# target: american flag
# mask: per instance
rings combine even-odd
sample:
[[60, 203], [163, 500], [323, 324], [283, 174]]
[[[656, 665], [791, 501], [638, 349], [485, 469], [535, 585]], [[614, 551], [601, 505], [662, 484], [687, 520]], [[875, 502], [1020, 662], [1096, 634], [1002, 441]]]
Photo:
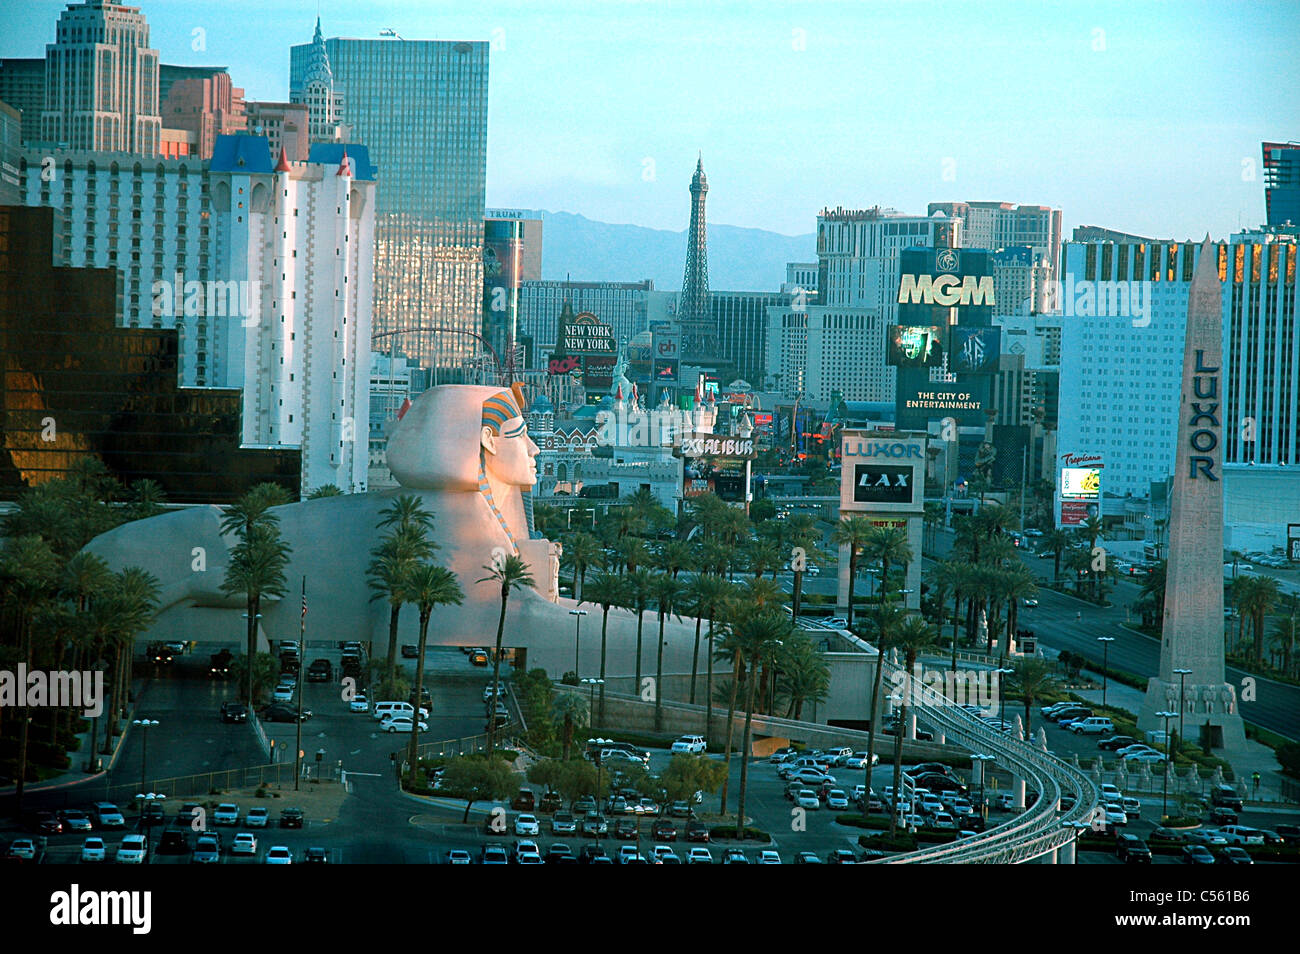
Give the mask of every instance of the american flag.
[[304, 591], [302, 596], [301, 613], [301, 618], [305, 619], [307, 612], [307, 598]]

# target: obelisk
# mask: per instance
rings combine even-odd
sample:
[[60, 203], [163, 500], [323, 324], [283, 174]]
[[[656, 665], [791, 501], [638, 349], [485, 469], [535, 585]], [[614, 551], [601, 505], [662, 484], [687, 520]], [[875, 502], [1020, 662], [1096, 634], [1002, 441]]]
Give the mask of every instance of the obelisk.
[[1151, 678], [1138, 724], [1141, 731], [1164, 730], [1166, 721], [1155, 714], [1161, 711], [1180, 712], [1181, 718], [1168, 720], [1172, 732], [1182, 723], [1187, 739], [1220, 748], [1245, 747], [1244, 731], [1234, 688], [1225, 682], [1222, 564], [1223, 560], [1223, 437], [1227, 423], [1223, 417], [1222, 312], [1216, 247], [1207, 237], [1200, 250], [1190, 287], [1179, 414], [1175, 471], [1172, 483], [1168, 554], [1159, 676]]

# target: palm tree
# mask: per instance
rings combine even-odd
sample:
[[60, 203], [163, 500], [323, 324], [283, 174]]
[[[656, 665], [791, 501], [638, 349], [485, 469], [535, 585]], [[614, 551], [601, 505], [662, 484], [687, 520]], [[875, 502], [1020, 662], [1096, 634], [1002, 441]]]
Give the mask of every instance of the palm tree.
[[[408, 585], [410, 577], [420, 562], [430, 559], [438, 547], [425, 535], [429, 525], [424, 519], [395, 526], [371, 552], [372, 560], [367, 568], [367, 579], [372, 592], [372, 600], [386, 599], [390, 608], [388, 650], [385, 670], [387, 686], [391, 686], [395, 678], [397, 661], [399, 617], [402, 605], [412, 601]], [[427, 515], [430, 522], [433, 515]]]
[[557, 694], [551, 703], [551, 718], [562, 723], [562, 759], [567, 762], [569, 760], [575, 726], [585, 726], [589, 724], [590, 716], [588, 701], [579, 693], [572, 691], [565, 691]]
[[751, 543], [748, 548], [748, 562], [749, 568], [754, 574], [755, 578], [761, 578], [765, 572], [771, 571], [774, 579], [784, 562], [781, 549], [773, 541], [760, 539]]
[[1071, 550], [1066, 560], [1066, 567], [1075, 574], [1075, 593], [1081, 596], [1084, 588], [1083, 580], [1091, 571], [1093, 557], [1089, 551], [1081, 549]]
[[413, 787], [418, 767], [418, 745], [420, 700], [422, 696], [428, 629], [433, 608], [442, 605], [461, 605], [464, 595], [456, 575], [446, 568], [428, 563], [418, 564], [409, 572], [406, 583], [411, 601], [419, 608], [419, 636], [415, 677], [412, 726], [408, 760], [410, 768], [409, 785]]
[[[730, 592], [730, 586], [722, 577], [712, 573], [704, 573], [695, 577], [691, 582], [689, 590], [692, 612], [696, 619], [696, 627], [692, 666], [692, 676], [689, 702], [694, 705], [696, 697], [696, 684], [698, 672], [698, 658], [702, 620], [708, 618], [709, 624], [708, 638], [710, 642], [708, 664], [710, 677], [706, 682], [706, 698], [711, 709], [712, 642], [714, 634], [714, 620], [725, 604]], [[708, 736], [707, 720], [705, 736]]]
[[1234, 581], [1233, 586], [1237, 607], [1244, 618], [1249, 618], [1251, 622], [1254, 661], [1257, 666], [1262, 665], [1265, 634], [1265, 618], [1277, 604], [1280, 594], [1278, 580], [1271, 576], [1243, 576]]
[[612, 607], [625, 605], [628, 600], [627, 588], [623, 578], [607, 572], [601, 572], [594, 577], [591, 585], [585, 588], [587, 600], [601, 607], [602, 613], [600, 681], [600, 718], [603, 724], [605, 710], [605, 689], [607, 630], [608, 614]]
[[879, 697], [885, 653], [894, 646], [896, 636], [906, 615], [906, 610], [887, 604], [878, 604], [866, 613], [864, 631], [877, 648], [877, 659], [874, 671], [869, 716], [867, 774], [868, 788], [870, 783], [871, 767], [875, 753], [876, 732], [878, 727]]
[[718, 540], [714, 539], [708, 539], [701, 546], [699, 562], [700, 567], [706, 571], [725, 577], [729, 577], [735, 555], [735, 549]]
[[244, 539], [233, 548], [225, 577], [220, 588], [222, 593], [229, 596], [241, 593], [246, 596], [247, 618], [247, 658], [250, 664], [245, 667], [244, 691], [245, 703], [251, 711], [255, 707], [252, 679], [252, 662], [257, 652], [258, 621], [262, 599], [266, 597], [279, 598], [287, 594], [287, 584], [285, 573], [291, 552], [288, 544], [280, 538], [278, 522], [267, 519], [268, 515], [263, 515], [245, 531]]
[[902, 528], [884, 527], [872, 527], [863, 546], [863, 555], [869, 559], [877, 561], [881, 564], [881, 583], [880, 600], [884, 601], [887, 591], [886, 587], [891, 564], [906, 564], [911, 562], [914, 556], [913, 552], [907, 541], [906, 531]]
[[1149, 600], [1154, 607], [1156, 619], [1163, 620], [1164, 606], [1167, 583], [1167, 561], [1161, 560], [1153, 567], [1142, 583], [1140, 599]]
[[[534, 588], [536, 584], [529, 571], [528, 565], [517, 555], [511, 555], [482, 567], [489, 574], [475, 582], [480, 583], [490, 582], [500, 586], [501, 606], [495, 645], [492, 687], [500, 687], [499, 671], [502, 652], [502, 644], [509, 594], [512, 589]], [[487, 743], [489, 761], [494, 750], [495, 734], [495, 717], [488, 720]]]
[[637, 633], [634, 693], [640, 693], [642, 688], [641, 677], [642, 670], [643, 614], [648, 607], [652, 597], [653, 575], [645, 569], [638, 569], [625, 576], [628, 601], [627, 606], [637, 614]]
[[850, 630], [853, 626], [855, 585], [860, 552], [870, 538], [872, 524], [863, 517], [857, 515], [842, 518], [832, 534], [831, 542], [836, 545], [849, 547], [849, 575], [847, 623]]
[[114, 704], [110, 714], [108, 734], [110, 738], [116, 732], [117, 712], [124, 712], [130, 679], [132, 650], [136, 637], [152, 625], [157, 611], [160, 589], [159, 581], [151, 574], [137, 566], [128, 566], [114, 576], [112, 601], [115, 624], [113, 633], [115, 654], [113, 699]]
[[692, 570], [696, 564], [695, 553], [689, 544], [679, 540], [675, 540], [665, 543], [660, 549], [657, 564], [659, 568], [670, 573], [675, 579], [682, 570]]
[[1061, 569], [1062, 555], [1069, 545], [1070, 539], [1069, 534], [1062, 529], [1056, 529], [1049, 532], [1045, 538], [1045, 544], [1052, 551], [1054, 558], [1054, 565], [1053, 584], [1059, 584], [1061, 577]]
[[[919, 616], [912, 615], [905, 618], [896, 631], [894, 639], [895, 646], [902, 650], [905, 660], [906, 686], [911, 687], [915, 664], [920, 652], [933, 644], [937, 638], [937, 632]], [[908, 698], [911, 692], [905, 690], [900, 704], [898, 721], [896, 728], [893, 792], [901, 792], [902, 739], [907, 723]], [[891, 835], [896, 831], [897, 813], [891, 806]]]
[[329, 483], [318, 486], [310, 491], [307, 499], [312, 500], [343, 495], [343, 491], [336, 485], [332, 483]]
[[129, 490], [129, 495], [131, 503], [130, 512], [133, 519], [145, 519], [162, 513], [164, 509], [162, 505], [165, 501], [165, 493], [160, 483], [148, 478], [144, 478], [131, 483]]
[[[730, 661], [732, 669], [728, 698], [727, 735], [724, 754], [724, 764], [729, 768], [721, 787], [720, 814], [726, 815], [727, 807], [730, 771], [730, 760], [734, 735], [736, 703], [744, 669], [744, 659], [739, 638], [736, 634], [736, 618], [731, 613], [720, 645], [716, 650], [720, 661]], [[729, 602], [729, 608], [735, 604]]]
[[[1040, 658], [1022, 657], [1013, 662], [1010, 681], [1023, 694], [1024, 714], [1024, 732], [1027, 739], [1030, 732], [1032, 707], [1035, 700], [1048, 693], [1055, 690], [1058, 684], [1052, 674], [1050, 665]], [[1006, 691], [1004, 685], [999, 691]]]
[[625, 568], [627, 573], [634, 573], [641, 567], [649, 562], [650, 556], [645, 544], [637, 537], [624, 537], [617, 540], [614, 546], [620, 565]]
[[652, 594], [656, 602], [659, 627], [657, 653], [655, 693], [655, 731], [662, 731], [663, 669], [664, 630], [666, 618], [674, 613], [675, 606], [685, 595], [686, 589], [684, 585], [671, 575], [665, 573], [654, 576], [651, 586]]
[[785, 717], [800, 720], [805, 702], [819, 703], [825, 699], [830, 687], [830, 668], [823, 657], [806, 634], [796, 631], [785, 643], [779, 656], [779, 688], [787, 698], [789, 705]]
[[563, 557], [573, 573], [574, 599], [581, 603], [586, 571], [591, 567], [602, 568], [604, 561], [604, 550], [598, 539], [589, 533], [579, 532], [567, 535], [563, 541]]
[[758, 684], [757, 674], [764, 664], [768, 663], [783, 644], [783, 638], [790, 633], [791, 623], [782, 613], [760, 611], [739, 621], [734, 628], [737, 641], [737, 650], [746, 657], [748, 664], [746, 714], [741, 751], [741, 774], [739, 786], [736, 831], [737, 837], [744, 841], [745, 833], [745, 812], [755, 692]]
[[[792, 562], [794, 555], [793, 548], [801, 548], [804, 552], [805, 557], [811, 556], [820, 538], [814, 518], [807, 514], [796, 514], [789, 518], [786, 522], [783, 544], [791, 548]], [[797, 619], [801, 611], [803, 580], [805, 571], [793, 565], [792, 618]]]
[[556, 506], [540, 503], [534, 503], [533, 514], [534, 528], [544, 537], [549, 537], [552, 532], [556, 532], [563, 528], [564, 518], [562, 511]]

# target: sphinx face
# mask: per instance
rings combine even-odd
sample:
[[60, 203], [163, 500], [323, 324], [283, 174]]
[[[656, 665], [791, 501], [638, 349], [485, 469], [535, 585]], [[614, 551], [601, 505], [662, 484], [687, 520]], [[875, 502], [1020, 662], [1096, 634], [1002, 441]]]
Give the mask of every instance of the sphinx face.
[[527, 424], [521, 416], [505, 421], [498, 435], [486, 426], [482, 430], [482, 445], [485, 451], [485, 469], [489, 478], [500, 484], [523, 487], [532, 487], [537, 481], [535, 457], [540, 450], [527, 434]]

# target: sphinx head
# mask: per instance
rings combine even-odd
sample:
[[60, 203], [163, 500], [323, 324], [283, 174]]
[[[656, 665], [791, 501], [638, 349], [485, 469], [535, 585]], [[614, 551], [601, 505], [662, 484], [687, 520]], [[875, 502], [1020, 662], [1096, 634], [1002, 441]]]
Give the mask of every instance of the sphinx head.
[[402, 487], [414, 489], [472, 491], [478, 490], [480, 463], [488, 479], [499, 487], [530, 488], [536, 481], [535, 457], [539, 450], [528, 435], [524, 415], [526, 408], [520, 384], [510, 389], [452, 384], [433, 388], [419, 396], [394, 427], [388, 442], [387, 459], [390, 470]]

